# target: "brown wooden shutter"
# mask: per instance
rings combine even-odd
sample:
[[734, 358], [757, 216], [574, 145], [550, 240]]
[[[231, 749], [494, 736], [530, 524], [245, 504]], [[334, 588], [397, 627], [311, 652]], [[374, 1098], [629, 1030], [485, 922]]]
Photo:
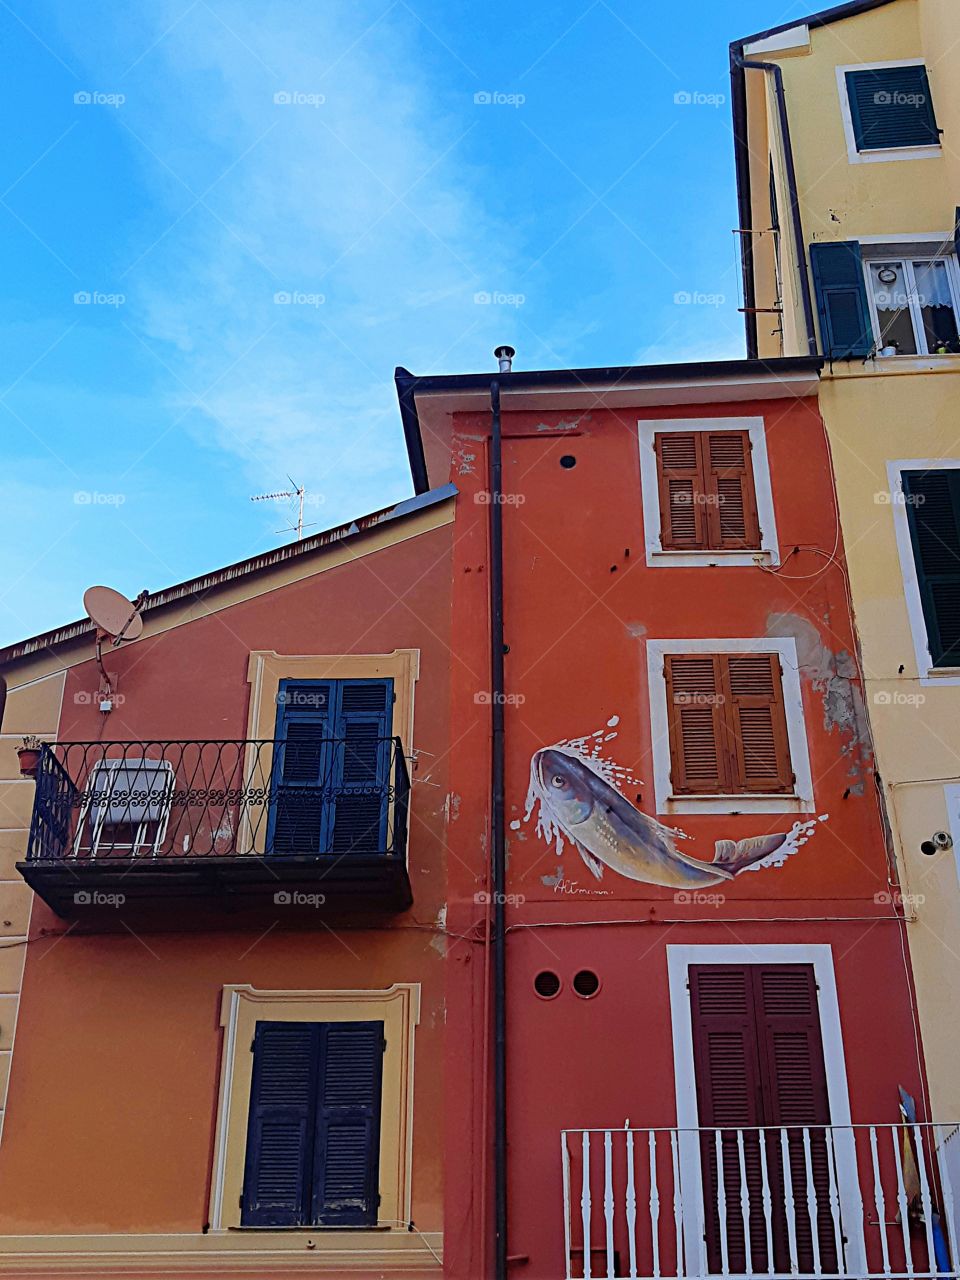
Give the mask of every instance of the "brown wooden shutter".
[[[831, 1121], [814, 969], [809, 965], [752, 966], [763, 1089], [763, 1123], [775, 1126], [804, 1126], [809, 1128], [810, 1172], [815, 1192], [817, 1238], [821, 1269], [828, 1274], [837, 1271], [837, 1252], [830, 1206], [830, 1154], [826, 1127]], [[802, 1129], [791, 1128], [788, 1134], [788, 1160], [794, 1192], [798, 1259], [801, 1271], [814, 1271], [813, 1235], [806, 1197], [807, 1165]], [[768, 1164], [775, 1205], [774, 1234], [778, 1270], [789, 1270], [789, 1254], [784, 1199], [783, 1155], [778, 1138], [775, 1149], [768, 1141]]]
[[724, 701], [728, 752], [734, 761], [732, 791], [740, 793], [788, 793], [793, 791], [794, 781], [790, 758], [779, 655], [772, 653], [723, 654]]
[[688, 550], [704, 549], [707, 545], [707, 529], [701, 432], [666, 432], [654, 434], [654, 442], [657, 458], [661, 521], [661, 546], [665, 549]]
[[[690, 966], [689, 981], [699, 1126], [734, 1130], [721, 1135], [727, 1215], [728, 1264], [731, 1272], [769, 1272], [762, 1198], [763, 1182], [759, 1135], [744, 1134], [744, 1162], [748, 1195], [749, 1259], [740, 1211], [739, 1147], [735, 1130], [754, 1126], [826, 1126], [830, 1121], [815, 980], [812, 966], [806, 965]], [[828, 1142], [823, 1129], [810, 1131], [811, 1165], [818, 1206], [817, 1225], [821, 1270], [836, 1273], [838, 1263], [829, 1208]], [[775, 1271], [790, 1272], [790, 1264], [780, 1132], [772, 1132], [764, 1138], [772, 1211], [771, 1215]], [[807, 1209], [804, 1143], [799, 1128], [788, 1133], [788, 1155], [794, 1191], [798, 1262], [802, 1273], [814, 1271], [811, 1224]], [[700, 1136], [708, 1268], [713, 1273], [721, 1269], [716, 1140], [712, 1133]]]
[[704, 432], [701, 443], [704, 460], [704, 482], [708, 547], [717, 549], [760, 548], [760, 537], [749, 433], [745, 431]]
[[[747, 966], [690, 966], [689, 977], [699, 1126], [706, 1128], [729, 1128], [733, 1131], [721, 1134], [724, 1190], [727, 1206], [740, 1206], [739, 1151], [736, 1130], [763, 1125], [763, 1088], [751, 968]], [[719, 1178], [716, 1136], [705, 1132], [700, 1142], [705, 1214], [704, 1227], [709, 1271], [721, 1271], [722, 1259], [719, 1208]], [[745, 1137], [744, 1157], [751, 1207], [748, 1224], [754, 1271], [766, 1252], [762, 1216], [762, 1168], [758, 1140]], [[730, 1272], [747, 1273], [746, 1241], [741, 1215], [727, 1211], [727, 1259]]]
[[731, 760], [724, 718], [724, 676], [721, 657], [714, 655], [681, 655], [665, 654], [664, 667], [668, 708], [672, 787], [673, 793], [721, 793], [731, 787]]

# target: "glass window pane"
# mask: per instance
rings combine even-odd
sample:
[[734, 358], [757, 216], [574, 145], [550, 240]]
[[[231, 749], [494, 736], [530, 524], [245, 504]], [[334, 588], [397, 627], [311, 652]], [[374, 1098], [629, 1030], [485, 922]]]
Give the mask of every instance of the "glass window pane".
[[946, 261], [915, 261], [914, 266], [918, 303], [921, 311], [928, 350], [932, 354], [959, 351], [957, 319], [950, 288]]
[[917, 354], [917, 348], [909, 306], [906, 274], [903, 262], [872, 262], [870, 266], [870, 279], [879, 322], [878, 348], [896, 347], [896, 354]]

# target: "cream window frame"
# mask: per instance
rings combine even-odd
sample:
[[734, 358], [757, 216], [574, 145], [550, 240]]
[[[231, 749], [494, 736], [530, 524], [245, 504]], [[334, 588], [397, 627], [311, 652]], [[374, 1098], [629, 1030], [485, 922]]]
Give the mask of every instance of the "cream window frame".
[[[411, 1217], [413, 1122], [414, 1040], [420, 1012], [420, 983], [398, 983], [382, 990], [260, 990], [246, 984], [225, 985], [222, 994], [220, 1022], [224, 1032], [209, 1215], [211, 1231], [238, 1229], [246, 1231], [273, 1230], [277, 1228], [242, 1227], [240, 1205], [245, 1167], [253, 1056], [250, 1050], [258, 1021], [322, 1022], [383, 1021], [385, 1041], [381, 1110], [378, 1226], [350, 1231], [351, 1238], [362, 1238], [371, 1232], [406, 1231]], [[326, 1235], [342, 1249], [343, 1230], [314, 1226], [284, 1230], [301, 1230], [322, 1245]]]
[[[248, 661], [247, 680], [251, 687], [247, 725], [247, 739], [253, 743], [273, 741], [275, 735], [277, 704], [281, 680], [393, 679], [394, 696], [391, 735], [400, 738], [405, 752], [409, 754], [413, 747], [415, 686], [419, 677], [420, 649], [398, 649], [386, 654], [284, 655], [272, 650], [251, 650]], [[272, 777], [272, 750], [251, 745], [247, 750], [244, 772], [246, 790], [253, 791], [259, 779]], [[255, 834], [246, 809], [241, 816], [238, 834], [238, 853], [254, 853]]]

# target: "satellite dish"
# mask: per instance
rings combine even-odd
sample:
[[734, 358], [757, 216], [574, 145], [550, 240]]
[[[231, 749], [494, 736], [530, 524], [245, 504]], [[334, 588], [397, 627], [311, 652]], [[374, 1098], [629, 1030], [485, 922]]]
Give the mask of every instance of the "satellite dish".
[[100, 585], [88, 587], [83, 597], [83, 603], [88, 615], [103, 635], [110, 637], [113, 647], [136, 640], [142, 634], [143, 622], [139, 611], [146, 597], [146, 591], [133, 603], [120, 593], [108, 587]]

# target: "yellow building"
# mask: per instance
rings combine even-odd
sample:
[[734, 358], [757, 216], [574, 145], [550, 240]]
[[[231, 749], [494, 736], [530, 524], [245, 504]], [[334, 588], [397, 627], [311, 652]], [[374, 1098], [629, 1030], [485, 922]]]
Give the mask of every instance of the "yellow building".
[[[857, 0], [733, 43], [731, 61], [746, 325], [750, 354], [769, 357], [820, 352], [825, 358], [821, 404], [833, 454], [841, 540], [845, 546], [875, 746], [879, 791], [886, 809], [897, 867], [935, 1116], [960, 1116], [960, 876], [960, 276], [957, 253], [960, 188], [960, 2], [956, 0]], [[826, 547], [799, 551], [784, 570], [795, 575], [798, 597], [815, 588], [817, 572], [836, 571]]]

